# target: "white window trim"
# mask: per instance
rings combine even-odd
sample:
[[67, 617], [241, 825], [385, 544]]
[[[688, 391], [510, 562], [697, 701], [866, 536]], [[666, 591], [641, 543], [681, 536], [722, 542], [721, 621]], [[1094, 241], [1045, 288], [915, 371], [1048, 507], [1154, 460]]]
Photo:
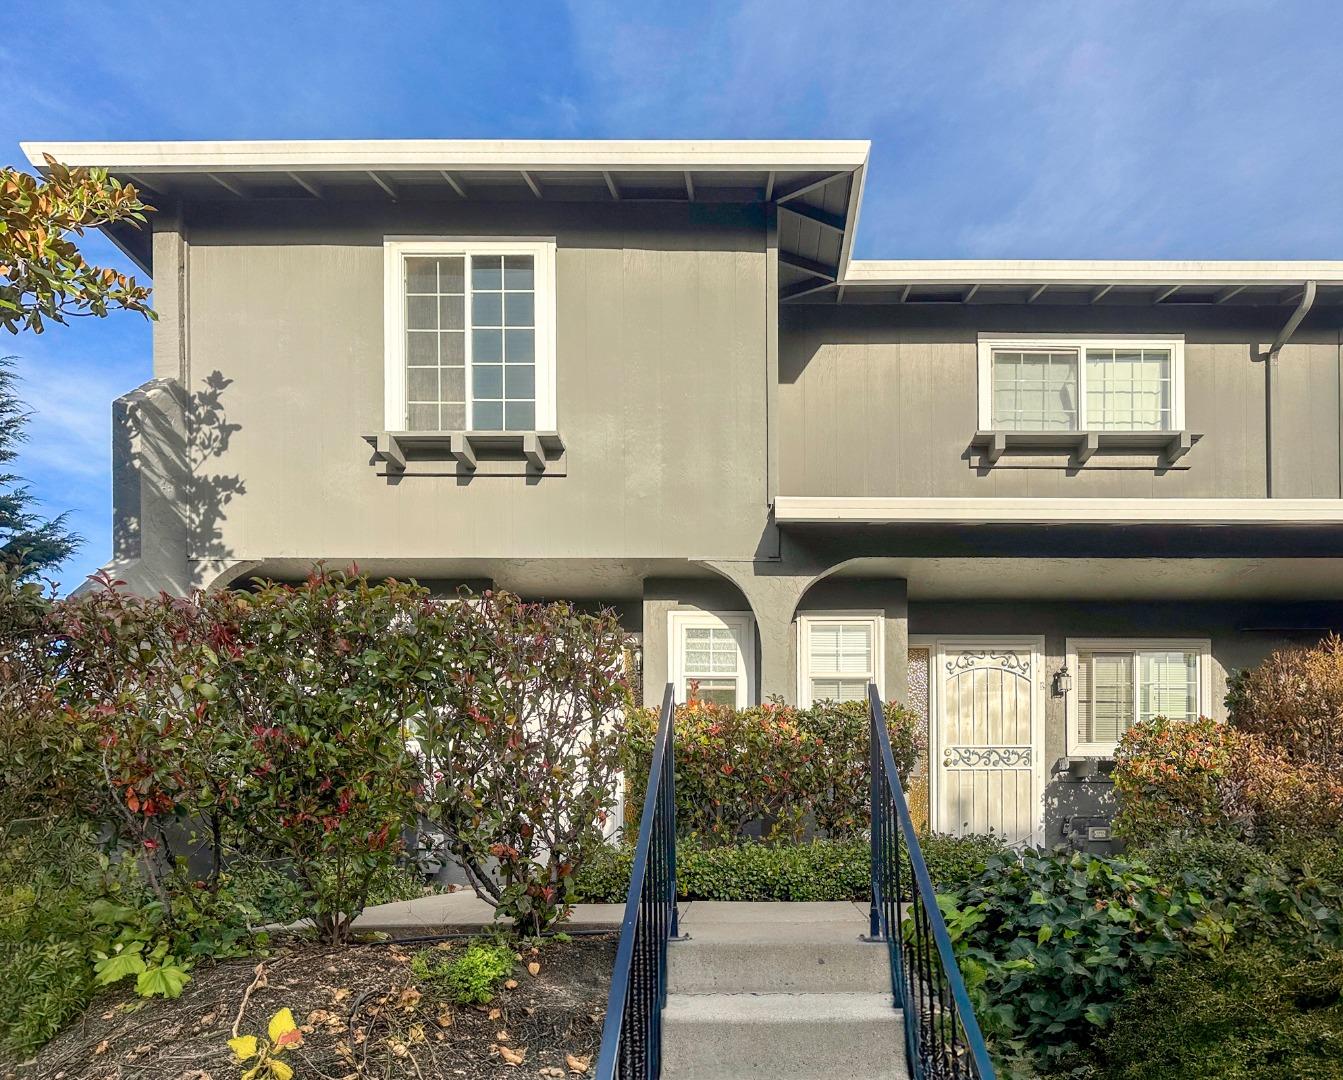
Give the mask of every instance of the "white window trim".
[[1118, 334], [1104, 335], [1037, 334], [1025, 336], [1019, 334], [979, 333], [978, 338], [978, 428], [983, 431], [992, 430], [992, 355], [995, 349], [1076, 349], [1079, 355], [1078, 378], [1078, 431], [1086, 431], [1086, 375], [1085, 352], [1087, 348], [1116, 348], [1121, 346], [1169, 350], [1171, 354], [1171, 418], [1169, 431], [1182, 431], [1185, 425], [1184, 378], [1184, 336], [1180, 335], [1160, 337]]
[[863, 611], [812, 611], [799, 614], [797, 619], [796, 648], [798, 677], [797, 686], [797, 700], [800, 706], [805, 707], [815, 703], [812, 699], [810, 685], [813, 677], [810, 668], [810, 655], [809, 638], [811, 627], [817, 624], [841, 622], [868, 622], [874, 625], [873, 643], [874, 655], [874, 667], [873, 676], [879, 691], [884, 693], [885, 612], [867, 610]]
[[1078, 725], [1079, 653], [1093, 651], [1132, 652], [1153, 651], [1192, 651], [1198, 654], [1196, 714], [1203, 716], [1212, 716], [1212, 671], [1211, 640], [1203, 638], [1070, 638], [1065, 641], [1067, 666], [1072, 677], [1072, 685], [1066, 696], [1067, 755], [1113, 757], [1117, 742], [1081, 742]]
[[[385, 426], [388, 431], [405, 431], [407, 427], [405, 344], [404, 260], [408, 257], [425, 257], [482, 254], [487, 255], [529, 255], [534, 258], [535, 346], [536, 377], [535, 430], [544, 431], [556, 430], [555, 358], [556, 346], [555, 268], [556, 242], [554, 237], [483, 238], [463, 237], [412, 238], [385, 236], [384, 241], [384, 302]], [[470, 288], [468, 268], [466, 292], [465, 347], [467, 378], [466, 395], [468, 430], [471, 426], [471, 373]]]
[[684, 629], [695, 627], [725, 628], [732, 631], [738, 644], [738, 667], [737, 708], [745, 708], [755, 701], [755, 630], [753, 616], [748, 612], [716, 612], [696, 610], [674, 610], [668, 613], [668, 667], [677, 703], [684, 703], [686, 696], [685, 686], [686, 676], [685, 668]]

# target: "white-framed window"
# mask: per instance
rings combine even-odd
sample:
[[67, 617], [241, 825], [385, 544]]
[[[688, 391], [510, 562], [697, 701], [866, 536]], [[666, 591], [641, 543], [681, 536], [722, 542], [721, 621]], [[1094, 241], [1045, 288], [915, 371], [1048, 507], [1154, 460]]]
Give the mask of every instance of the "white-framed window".
[[841, 701], [865, 700], [869, 682], [882, 683], [883, 617], [879, 612], [801, 614], [798, 618], [798, 702], [804, 707], [824, 700]]
[[754, 699], [754, 624], [750, 614], [734, 612], [672, 611], [669, 615], [669, 666], [677, 702], [686, 702], [693, 695], [700, 700], [744, 709]]
[[1068, 699], [1068, 754], [1110, 756], [1124, 732], [1136, 723], [1158, 716], [1183, 720], [1211, 714], [1211, 646], [1207, 639], [1068, 639], [1067, 664], [1073, 677]]
[[555, 429], [555, 239], [388, 239], [384, 240], [385, 424], [391, 431], [534, 431]]
[[1175, 431], [1184, 429], [1183, 337], [1158, 338], [1123, 335], [1088, 336], [980, 334], [978, 341], [979, 377], [979, 426], [981, 430], [1047, 432], [1088, 431]]

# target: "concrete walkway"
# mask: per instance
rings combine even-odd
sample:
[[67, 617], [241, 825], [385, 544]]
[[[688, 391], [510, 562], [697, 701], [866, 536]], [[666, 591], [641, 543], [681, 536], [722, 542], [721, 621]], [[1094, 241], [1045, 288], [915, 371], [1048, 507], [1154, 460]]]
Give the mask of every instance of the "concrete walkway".
[[[451, 930], [469, 931], [486, 928], [493, 923], [493, 908], [475, 896], [472, 890], [464, 889], [457, 892], [431, 895], [367, 908], [353, 923], [355, 931], [384, 933], [394, 936], [416, 936]], [[788, 920], [812, 923], [849, 923], [856, 917], [865, 931], [868, 912], [867, 903], [849, 903], [734, 904], [704, 901], [692, 901], [679, 904], [682, 933], [693, 933], [692, 926], [708, 930], [726, 920], [746, 928], [762, 914], [768, 911], [776, 919], [785, 915]], [[623, 916], [624, 904], [578, 904], [564, 924], [567, 929], [619, 930]]]
[[[474, 931], [490, 926], [494, 920], [494, 909], [476, 896], [471, 889], [451, 893], [431, 895], [367, 908], [353, 923], [353, 930], [360, 932], [380, 932], [395, 937], [411, 937], [451, 931]], [[562, 929], [620, 929], [624, 905], [605, 904], [578, 904]]]

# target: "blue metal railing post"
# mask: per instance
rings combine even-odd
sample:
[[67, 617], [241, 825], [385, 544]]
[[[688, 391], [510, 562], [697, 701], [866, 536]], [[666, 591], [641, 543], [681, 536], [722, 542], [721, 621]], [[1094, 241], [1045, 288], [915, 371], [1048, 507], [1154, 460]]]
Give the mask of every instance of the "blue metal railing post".
[[[868, 684], [872, 773], [872, 877], [874, 925], [887, 942], [895, 1006], [904, 1010], [907, 1066], [912, 1080], [949, 1077], [955, 1080], [996, 1080], [996, 1074], [964, 982], [913, 823], [893, 757], [882, 703], [875, 684]], [[907, 896], [901, 871], [901, 842], [909, 862], [909, 888]]]
[[870, 715], [869, 747], [870, 845], [871, 863], [870, 874], [871, 900], [869, 915], [869, 941], [878, 941], [882, 939], [882, 933], [880, 912], [881, 896], [879, 873], [882, 845], [882, 830], [878, 827], [882, 818], [879, 813], [878, 804], [881, 793], [879, 771], [879, 744], [875, 731], [878, 718], [876, 711]]
[[[670, 874], [671, 920], [670, 935], [671, 939], [679, 939], [679, 906], [677, 888], [677, 871], [675, 821], [676, 794], [675, 789], [675, 764], [674, 739], [675, 711], [673, 702], [667, 749], [667, 775], [666, 780], [668, 801], [670, 806], [671, 830], [671, 840], [668, 861]], [[670, 685], [667, 689], [668, 694], [672, 693]]]
[[675, 819], [673, 732], [674, 697], [671, 683], [664, 692], [643, 805], [595, 1075], [598, 1080], [657, 1080], [660, 1074], [662, 1029], [661, 1014], [667, 995], [667, 945], [678, 929], [675, 887], [676, 824]]

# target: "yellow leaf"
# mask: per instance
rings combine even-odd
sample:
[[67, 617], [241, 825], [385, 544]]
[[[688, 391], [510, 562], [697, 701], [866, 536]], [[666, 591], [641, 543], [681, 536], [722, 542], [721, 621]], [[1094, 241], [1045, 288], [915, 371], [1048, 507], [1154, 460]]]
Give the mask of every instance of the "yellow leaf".
[[285, 1062], [272, 1058], [269, 1062], [269, 1066], [274, 1080], [291, 1080], [294, 1075], [294, 1069]]
[[271, 1019], [268, 1026], [268, 1034], [270, 1041], [278, 1046], [292, 1044], [297, 1041], [301, 1041], [301, 1034], [296, 1041], [291, 1037], [287, 1042], [284, 1037], [298, 1034], [294, 1018], [290, 1009], [286, 1007], [278, 1011]]
[[257, 1037], [248, 1035], [228, 1039], [228, 1044], [239, 1062], [246, 1061], [257, 1055], [258, 1050]]

